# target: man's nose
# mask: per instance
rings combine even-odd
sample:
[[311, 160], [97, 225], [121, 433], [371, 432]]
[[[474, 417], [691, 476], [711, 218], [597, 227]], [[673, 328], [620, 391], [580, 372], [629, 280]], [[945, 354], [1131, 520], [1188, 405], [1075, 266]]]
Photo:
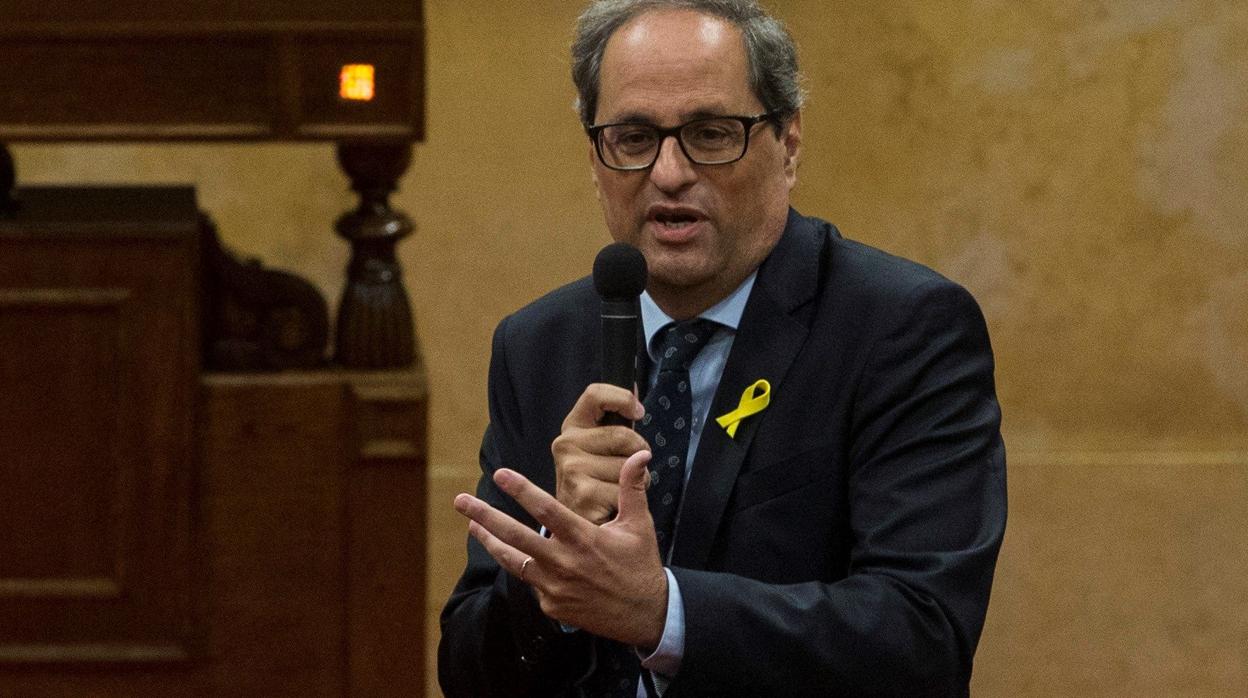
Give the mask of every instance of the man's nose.
[[694, 164], [685, 154], [681, 148], [676, 136], [672, 135], [664, 138], [660, 144], [658, 156], [650, 171], [650, 178], [657, 188], [663, 191], [673, 191], [681, 189], [697, 179], [698, 174]]

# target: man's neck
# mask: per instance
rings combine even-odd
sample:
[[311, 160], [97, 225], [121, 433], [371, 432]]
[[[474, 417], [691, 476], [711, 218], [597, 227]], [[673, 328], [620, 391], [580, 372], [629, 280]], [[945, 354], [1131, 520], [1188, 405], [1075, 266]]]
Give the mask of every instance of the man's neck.
[[749, 271], [745, 276], [727, 281], [716, 279], [705, 288], [670, 286], [652, 280], [646, 290], [661, 310], [675, 321], [687, 320], [695, 317], [728, 297], [753, 271]]
[[[751, 274], [726, 297], [714, 305], [699, 312], [697, 316], [717, 323], [734, 331], [738, 329], [756, 279], [756, 274]], [[666, 313], [651, 296], [649, 292], [644, 292], [641, 297], [640, 302], [643, 325], [647, 346], [652, 348], [654, 338], [662, 328], [675, 319]]]

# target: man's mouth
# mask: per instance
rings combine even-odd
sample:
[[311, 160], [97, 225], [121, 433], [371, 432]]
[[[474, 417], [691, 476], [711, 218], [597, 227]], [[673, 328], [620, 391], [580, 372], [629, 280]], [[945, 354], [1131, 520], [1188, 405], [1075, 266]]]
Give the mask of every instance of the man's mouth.
[[690, 242], [701, 234], [706, 219], [701, 210], [691, 206], [658, 204], [651, 207], [647, 212], [647, 219], [651, 226], [652, 234], [657, 241], [664, 244], [679, 245]]
[[693, 215], [681, 213], [659, 213], [654, 216], [654, 220], [661, 225], [670, 229], [679, 229], [696, 223], [698, 219]]

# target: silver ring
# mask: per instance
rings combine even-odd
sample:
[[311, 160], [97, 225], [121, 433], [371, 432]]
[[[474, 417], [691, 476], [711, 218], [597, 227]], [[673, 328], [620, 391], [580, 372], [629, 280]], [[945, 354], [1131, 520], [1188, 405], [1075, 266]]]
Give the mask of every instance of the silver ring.
[[519, 578], [527, 583], [527, 581], [525, 578], [525, 574], [527, 567], [535, 559], [531, 556], [528, 556], [523, 562], [521, 566], [519, 574]]

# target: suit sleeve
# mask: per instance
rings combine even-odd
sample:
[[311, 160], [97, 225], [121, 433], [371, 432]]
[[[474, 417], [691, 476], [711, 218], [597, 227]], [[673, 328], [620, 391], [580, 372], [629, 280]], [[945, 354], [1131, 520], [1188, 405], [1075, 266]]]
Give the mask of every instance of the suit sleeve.
[[909, 290], [882, 311], [866, 353], [853, 401], [847, 457], [846, 503], [853, 542], [846, 576], [833, 580], [774, 585], [723, 572], [674, 569], [685, 601], [686, 641], [682, 667], [672, 689], [736, 695], [965, 695], [987, 605], [995, 562], [1004, 531], [1006, 508], [1004, 449], [993, 379], [993, 361], [985, 324], [977, 305], [965, 290], [940, 278]]
[[[564, 634], [542, 612], [529, 586], [502, 569], [473, 537], [468, 537], [468, 563], [441, 616], [442, 639], [439, 646], [438, 669], [440, 685], [447, 698], [472, 697], [555, 696], [585, 671], [589, 652], [583, 633]], [[481, 477], [475, 495], [520, 521], [537, 528], [531, 517], [493, 484], [492, 475], [499, 467], [510, 467], [532, 478], [534, 465], [525, 441], [522, 413], [513, 390], [507, 362], [507, 319], [495, 331], [489, 377], [489, 423], [480, 450]]]

